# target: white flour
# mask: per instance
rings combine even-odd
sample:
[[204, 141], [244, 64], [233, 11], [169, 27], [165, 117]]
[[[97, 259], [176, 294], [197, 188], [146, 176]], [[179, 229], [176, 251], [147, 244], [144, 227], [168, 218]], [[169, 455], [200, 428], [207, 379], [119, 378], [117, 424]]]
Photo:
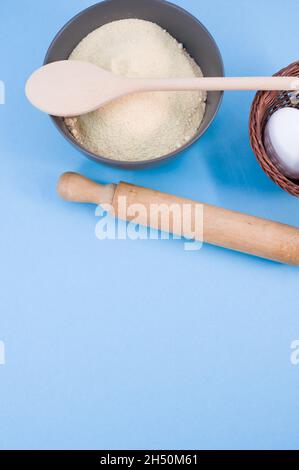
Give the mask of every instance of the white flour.
[[[67, 124], [76, 139], [88, 150], [108, 158], [131, 161], [146, 160], [163, 156], [181, 147], [193, 138], [201, 123], [205, 110], [205, 92], [157, 92], [135, 94], [117, 100], [96, 111], [76, 118], [66, 119]], [[81, 60], [91, 62], [117, 74], [132, 77], [157, 78], [173, 78], [202, 76], [201, 70], [177, 41], [156, 24], [139, 19], [128, 19], [114, 22], [104, 25], [83, 39], [70, 56], [70, 60]]]

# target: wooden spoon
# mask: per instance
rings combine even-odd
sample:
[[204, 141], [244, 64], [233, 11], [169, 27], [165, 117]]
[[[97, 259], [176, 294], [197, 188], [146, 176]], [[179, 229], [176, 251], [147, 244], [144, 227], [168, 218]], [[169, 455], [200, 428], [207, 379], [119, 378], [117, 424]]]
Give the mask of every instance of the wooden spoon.
[[[84, 203], [103, 204], [107, 205], [112, 214], [123, 220], [133, 220], [138, 224], [173, 233], [180, 236], [204, 242], [287, 264], [299, 265], [299, 228], [232, 211], [219, 207], [200, 203], [168, 194], [124, 183], [103, 185], [96, 183], [78, 174], [72, 173], [66, 173], [60, 178], [57, 189], [59, 195], [67, 201]], [[151, 210], [154, 205], [168, 210], [169, 218], [162, 217], [158, 219], [151, 217]], [[179, 212], [179, 219], [174, 223], [173, 207], [183, 208], [187, 206], [191, 209], [188, 213], [189, 220], [186, 221], [183, 211]], [[196, 227], [195, 216], [198, 205], [203, 211], [203, 224], [195, 230], [190, 232], [190, 227]]]
[[26, 94], [30, 102], [43, 112], [56, 116], [72, 117], [94, 111], [109, 102], [126, 95], [137, 92], [156, 91], [175, 91], [198, 90], [212, 91], [229, 90], [277, 90], [294, 91], [299, 90], [299, 78], [293, 77], [244, 77], [236, 78], [216, 77], [168, 79], [154, 79], [130, 78], [118, 76], [95, 65], [86, 62], [66, 60], [49, 64], [35, 71], [26, 84]]

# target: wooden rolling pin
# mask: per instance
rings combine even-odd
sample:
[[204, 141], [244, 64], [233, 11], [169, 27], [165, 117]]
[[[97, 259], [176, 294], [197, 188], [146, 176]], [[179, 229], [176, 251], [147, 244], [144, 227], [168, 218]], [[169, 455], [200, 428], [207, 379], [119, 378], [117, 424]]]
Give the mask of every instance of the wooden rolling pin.
[[[255, 217], [206, 204], [202, 204], [203, 210], [203, 230], [192, 232], [182, 223], [182, 231], [178, 233], [172, 227], [172, 220], [167, 224], [162, 218], [158, 223], [151, 220], [144, 212], [138, 215], [129, 213], [128, 208], [132, 205], [140, 204], [146, 208], [146, 214], [149, 214], [151, 205], [156, 204], [167, 206], [178, 205], [182, 207], [188, 205], [193, 209], [201, 203], [160, 192], [124, 183], [103, 185], [98, 184], [78, 174], [72, 173], [66, 173], [60, 178], [57, 189], [59, 194], [65, 201], [100, 204], [109, 204], [113, 209], [115, 215], [122, 220], [133, 220], [138, 224], [173, 233], [185, 237], [241, 252], [288, 264], [299, 265], [299, 228]], [[122, 199], [126, 197], [126, 205], [118, 203]], [[195, 211], [191, 211], [190, 218], [194, 217]]]

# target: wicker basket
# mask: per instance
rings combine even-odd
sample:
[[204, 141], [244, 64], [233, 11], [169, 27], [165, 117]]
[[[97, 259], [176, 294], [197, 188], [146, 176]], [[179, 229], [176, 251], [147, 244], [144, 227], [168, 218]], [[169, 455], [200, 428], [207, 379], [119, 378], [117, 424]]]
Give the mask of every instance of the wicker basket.
[[[267, 154], [264, 144], [264, 131], [266, 123], [272, 114], [278, 109], [284, 107], [294, 107], [299, 109], [299, 94], [294, 93], [270, 91], [272, 92], [258, 92], [252, 105], [250, 117], [250, 137], [251, 145], [256, 157], [262, 168], [270, 178], [284, 190], [293, 195], [299, 197], [299, 180], [292, 180], [283, 175], [281, 172], [270, 159]], [[277, 76], [294, 76], [299, 77], [299, 61], [297, 61], [275, 74]]]

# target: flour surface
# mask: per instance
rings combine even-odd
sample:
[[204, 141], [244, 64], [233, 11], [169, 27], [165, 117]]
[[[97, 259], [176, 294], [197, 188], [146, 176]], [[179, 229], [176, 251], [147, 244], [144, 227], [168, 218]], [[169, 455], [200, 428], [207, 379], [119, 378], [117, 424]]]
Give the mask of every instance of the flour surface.
[[[180, 148], [194, 137], [204, 117], [206, 93], [193, 92], [160, 92], [135, 94], [117, 100], [92, 113], [65, 120], [68, 126], [76, 139], [88, 150], [105, 157], [120, 160], [137, 161], [157, 158]], [[116, 74], [131, 77], [158, 78], [177, 78], [202, 76], [200, 68], [177, 41], [159, 26], [147, 21], [135, 19], [127, 19], [106, 24], [94, 31], [81, 41], [70, 56], [70, 60], [81, 60], [93, 63]]]

